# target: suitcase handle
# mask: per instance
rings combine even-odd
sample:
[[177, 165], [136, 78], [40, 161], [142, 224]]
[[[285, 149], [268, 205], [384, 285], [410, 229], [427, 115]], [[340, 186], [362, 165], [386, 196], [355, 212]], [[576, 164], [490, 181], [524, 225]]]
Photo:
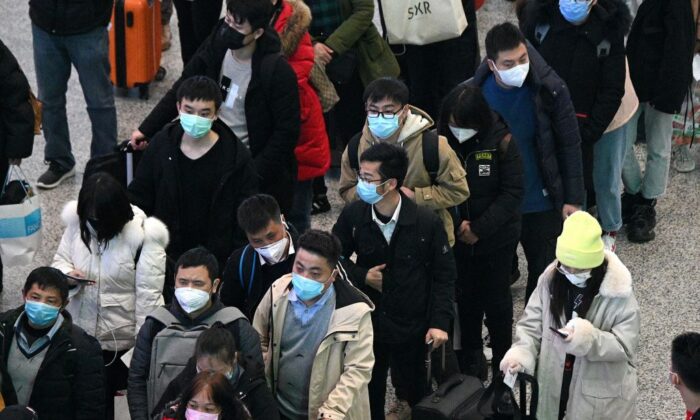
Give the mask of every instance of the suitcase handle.
[[438, 401], [443, 398], [455, 387], [464, 382], [464, 378], [458, 375], [454, 375], [441, 385], [437, 390], [433, 399], [434, 404]]

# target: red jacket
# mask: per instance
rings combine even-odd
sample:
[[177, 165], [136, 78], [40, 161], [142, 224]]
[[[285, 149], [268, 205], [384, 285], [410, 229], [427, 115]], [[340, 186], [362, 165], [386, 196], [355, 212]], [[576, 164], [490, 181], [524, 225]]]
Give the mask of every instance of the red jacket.
[[324, 175], [330, 165], [330, 147], [319, 99], [316, 92], [309, 82], [309, 77], [314, 61], [314, 51], [308, 31], [311, 20], [311, 14], [309, 9], [301, 0], [280, 0], [282, 4], [280, 13], [274, 24], [275, 30], [279, 33], [282, 43], [282, 54], [287, 58], [297, 77], [299, 91], [301, 118], [301, 131], [295, 151], [298, 164], [298, 171], [297, 180], [302, 181], [308, 180]]

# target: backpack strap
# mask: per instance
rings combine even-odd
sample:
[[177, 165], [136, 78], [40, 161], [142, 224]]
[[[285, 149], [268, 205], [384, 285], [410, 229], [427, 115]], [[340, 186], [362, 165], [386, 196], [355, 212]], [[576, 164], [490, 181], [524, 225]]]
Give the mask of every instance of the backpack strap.
[[253, 251], [252, 265], [248, 283], [248, 287], [247, 290], [244, 282], [243, 269], [245, 259], [248, 251], [251, 245], [246, 245], [242, 252], [239, 262], [239, 281], [244, 292], [249, 296], [252, 289], [256, 268], [255, 251]]
[[148, 315], [147, 314], [147, 318], [151, 318], [161, 323], [167, 327], [171, 325], [180, 323], [178, 319], [164, 306], [160, 306]]
[[436, 185], [439, 171], [440, 160], [439, 151], [439, 138], [437, 134], [434, 130], [427, 130], [423, 132], [422, 139], [422, 144], [423, 160], [424, 166], [430, 177], [431, 185]]
[[551, 27], [550, 24], [546, 23], [540, 23], [535, 26], [534, 35], [535, 39], [539, 45], [541, 45], [549, 31]]
[[362, 133], [360, 131], [350, 139], [347, 146], [348, 155], [348, 159], [351, 167], [355, 172], [359, 172], [359, 157], [358, 153], [359, 149], [359, 145]]
[[211, 316], [203, 321], [203, 323], [210, 327], [217, 322], [227, 325], [237, 320], [242, 318], [247, 319], [243, 313], [237, 308], [233, 307], [225, 307], [220, 310], [211, 315]]

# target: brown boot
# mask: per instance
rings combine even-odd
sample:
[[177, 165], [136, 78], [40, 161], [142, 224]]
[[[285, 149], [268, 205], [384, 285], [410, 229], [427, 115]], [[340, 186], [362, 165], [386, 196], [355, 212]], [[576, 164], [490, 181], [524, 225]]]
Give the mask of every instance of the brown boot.
[[172, 34], [169, 25], [163, 25], [162, 29], [161, 40], [161, 49], [162, 51], [166, 51], [170, 49], [171, 45], [172, 38]]

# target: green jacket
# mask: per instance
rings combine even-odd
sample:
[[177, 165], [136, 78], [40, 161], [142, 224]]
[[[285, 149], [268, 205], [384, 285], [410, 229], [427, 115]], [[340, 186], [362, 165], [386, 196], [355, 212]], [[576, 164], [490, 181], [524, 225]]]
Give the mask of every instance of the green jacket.
[[340, 5], [343, 22], [324, 42], [327, 46], [340, 55], [352, 48], [356, 51], [358, 59], [358, 68], [361, 80], [365, 86], [375, 79], [382, 77], [398, 77], [400, 71], [398, 63], [385, 40], [380, 35], [372, 21], [374, 13], [374, 0], [338, 0]]

